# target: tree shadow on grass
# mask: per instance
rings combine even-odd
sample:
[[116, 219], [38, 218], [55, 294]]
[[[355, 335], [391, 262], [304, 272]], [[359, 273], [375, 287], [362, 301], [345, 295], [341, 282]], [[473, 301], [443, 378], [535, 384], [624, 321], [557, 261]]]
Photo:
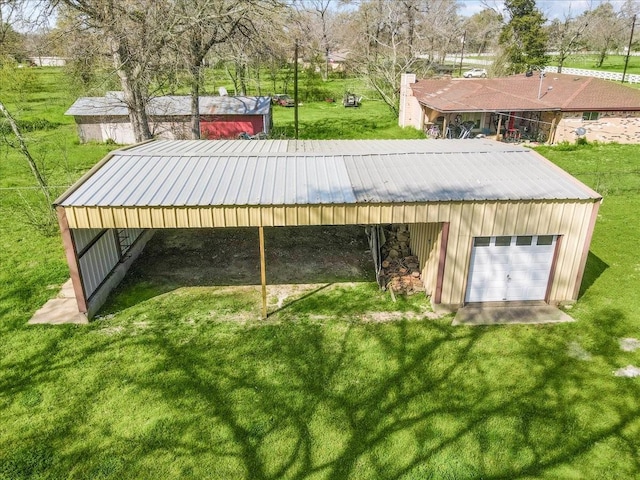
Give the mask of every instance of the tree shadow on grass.
[[[609, 346], [625, 320], [619, 311], [603, 309], [583, 323], [604, 346], [585, 345], [599, 355], [588, 362], [567, 355], [567, 341], [577, 333], [575, 325], [454, 328], [442, 322], [404, 320], [382, 324], [341, 321], [254, 322], [241, 327], [208, 321], [190, 321], [169, 305], [143, 328], [130, 321], [92, 326], [94, 343], [73, 337], [58, 345], [65, 354], [50, 352], [3, 365], [42, 390], [49, 382], [63, 381], [71, 402], [60, 402], [58, 412], [42, 426], [37, 405], [21, 414], [30, 419], [29, 434], [13, 448], [0, 442], [1, 473], [23, 479], [32, 476], [88, 478], [156, 478], [163, 475], [184, 478], [310, 479], [315, 478], [348, 479], [500, 478], [636, 476], [640, 471], [636, 457], [640, 386], [631, 379], [616, 379], [610, 372], [626, 359]], [[82, 375], [86, 371], [102, 371], [102, 375]], [[96, 335], [111, 327], [110, 337]], [[15, 417], [8, 428], [16, 429]], [[80, 370], [70, 378], [70, 369]]]

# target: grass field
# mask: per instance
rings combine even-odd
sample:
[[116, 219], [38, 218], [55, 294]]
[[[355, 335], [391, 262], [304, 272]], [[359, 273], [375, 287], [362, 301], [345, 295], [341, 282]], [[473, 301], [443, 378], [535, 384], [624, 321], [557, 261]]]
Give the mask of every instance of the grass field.
[[[542, 147], [538, 151], [604, 195], [579, 301], [570, 311], [576, 323], [548, 326], [452, 327], [450, 317], [430, 321], [424, 314], [428, 301], [416, 296], [394, 303], [371, 283], [326, 286], [299, 299], [265, 321], [258, 321], [259, 290], [254, 287], [184, 287], [161, 293], [155, 285], [131, 278], [113, 297], [99, 319], [88, 326], [26, 326], [26, 321], [69, 277], [59, 238], [34, 229], [31, 213], [37, 196], [25, 161], [3, 143], [0, 152], [0, 479], [242, 478], [253, 479], [432, 479], [636, 478], [640, 476], [640, 380], [613, 376], [615, 369], [640, 364], [640, 350], [625, 352], [619, 346], [619, 338], [640, 338], [640, 257], [636, 240], [640, 237], [640, 176], [637, 146], [605, 145]], [[71, 101], [57, 73], [44, 70], [40, 92], [19, 110], [22, 120], [45, 118], [59, 125], [30, 134], [30, 143], [53, 183], [65, 187], [113, 147], [76, 144], [73, 124], [60, 114]], [[328, 104], [307, 104], [300, 109], [304, 135], [401, 136], [391, 117], [368, 100], [361, 110], [347, 110]], [[276, 110], [276, 128], [287, 128], [291, 110]], [[376, 312], [398, 312], [395, 321], [381, 321]], [[316, 128], [312, 119], [337, 116]], [[351, 126], [358, 117], [364, 122], [358, 129]], [[379, 133], [368, 133], [374, 121]]]
[[[624, 71], [625, 57], [624, 55], [608, 55], [600, 67], [596, 67], [597, 61], [597, 55], [576, 54], [570, 56], [564, 63], [565, 67], [588, 69], [594, 69], [621, 73]], [[627, 74], [640, 74], [640, 56], [630, 56], [627, 68]], [[558, 65], [552, 57], [551, 65]]]

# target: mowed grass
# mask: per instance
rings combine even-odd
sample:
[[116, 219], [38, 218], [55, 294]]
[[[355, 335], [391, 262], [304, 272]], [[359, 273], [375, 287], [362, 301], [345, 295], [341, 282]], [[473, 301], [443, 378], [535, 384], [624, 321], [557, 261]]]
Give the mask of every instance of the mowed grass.
[[[388, 106], [381, 101], [367, 96], [362, 102], [360, 107], [344, 107], [340, 98], [335, 102], [315, 102], [311, 104], [302, 103], [299, 109], [299, 139], [375, 139], [398, 138], [413, 139], [425, 137], [424, 132], [411, 128], [400, 128], [397, 124], [397, 119], [391, 112]], [[293, 138], [295, 133], [294, 120], [294, 109], [276, 106], [273, 113], [274, 121], [273, 137], [277, 138], [280, 134], [287, 138]]]
[[[34, 203], [36, 192], [5, 188], [34, 185], [21, 158], [3, 145], [0, 166], [0, 412], [0, 479], [218, 478], [295, 479], [634, 478], [640, 476], [640, 380], [613, 376], [615, 369], [640, 363], [640, 353], [620, 350], [619, 338], [640, 338], [640, 256], [638, 251], [640, 192], [637, 146], [598, 145], [575, 148], [544, 147], [539, 152], [604, 194], [579, 302], [570, 311], [576, 323], [544, 326], [451, 327], [451, 316], [432, 321], [424, 314], [429, 302], [418, 295], [394, 302], [371, 283], [327, 286], [299, 297], [266, 321], [259, 320], [259, 287], [183, 287], [167, 292], [134, 277], [116, 292], [99, 319], [88, 326], [26, 326], [28, 318], [69, 277], [59, 239], [31, 228], [24, 207]], [[31, 137], [34, 148], [43, 143], [51, 178], [61, 185], [76, 178], [110, 148], [102, 145], [79, 146], [74, 140], [74, 128], [68, 121], [52, 131], [38, 132]], [[345, 109], [328, 106], [326, 114], [346, 115]]]
[[[626, 57], [625, 55], [607, 55], [601, 66], [597, 67], [598, 56], [589, 54], [575, 54], [569, 56], [565, 61], [563, 66], [572, 68], [591, 69], [623, 73]], [[632, 54], [629, 58], [627, 68], [627, 74], [640, 74], [640, 57]], [[557, 65], [556, 59], [552, 57], [550, 65]]]

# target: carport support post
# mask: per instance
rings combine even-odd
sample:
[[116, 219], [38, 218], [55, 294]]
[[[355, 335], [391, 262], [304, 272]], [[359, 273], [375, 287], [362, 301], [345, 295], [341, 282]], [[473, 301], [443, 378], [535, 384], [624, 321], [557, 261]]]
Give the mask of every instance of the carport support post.
[[259, 229], [260, 256], [261, 279], [262, 299], [262, 318], [265, 319], [267, 318], [267, 307], [266, 284], [266, 265], [265, 258], [264, 235], [264, 227], [260, 226]]

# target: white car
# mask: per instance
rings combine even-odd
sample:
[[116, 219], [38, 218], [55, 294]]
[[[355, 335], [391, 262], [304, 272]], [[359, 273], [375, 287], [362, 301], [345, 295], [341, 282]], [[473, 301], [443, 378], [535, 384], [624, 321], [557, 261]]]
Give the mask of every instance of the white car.
[[487, 77], [487, 73], [486, 69], [477, 68], [473, 68], [463, 73], [463, 77], [466, 78], [485, 78]]

